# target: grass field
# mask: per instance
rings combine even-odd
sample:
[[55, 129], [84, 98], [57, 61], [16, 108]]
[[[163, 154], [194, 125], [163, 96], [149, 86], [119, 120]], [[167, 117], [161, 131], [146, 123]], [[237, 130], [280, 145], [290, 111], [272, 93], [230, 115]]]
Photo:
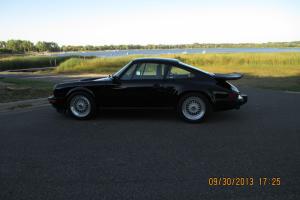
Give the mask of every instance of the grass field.
[[8, 102], [17, 101], [21, 100], [38, 98], [50, 96], [52, 92], [53, 86], [54, 84], [49, 82], [43, 81], [32, 80], [28, 80], [12, 78], [0, 78], [0, 103], [4, 103]]
[[[248, 75], [264, 77], [279, 77], [296, 76], [300, 75], [300, 53], [233, 53], [231, 54], [200, 54], [178, 55], [163, 55], [159, 57], [175, 58], [187, 63], [211, 72], [226, 73], [234, 71], [244, 73]], [[131, 60], [137, 57], [144, 57], [142, 56], [126, 56], [128, 57], [97, 58], [86, 60], [75, 58], [70, 59], [60, 64], [55, 70], [56, 73], [110, 73], [115, 72]]]
[[[273, 89], [300, 91], [300, 53], [233, 53], [229, 54], [203, 54], [171, 55], [163, 55], [159, 57], [175, 58], [192, 65], [210, 72], [219, 73], [226, 73], [237, 72], [242, 73], [246, 76], [237, 82], [239, 85]], [[98, 58], [87, 60], [76, 58], [72, 58], [62, 63], [55, 69], [54, 73], [93, 73], [110, 74], [115, 72], [131, 60], [138, 57], [144, 57], [142, 56], [128, 56], [126, 57]]]
[[50, 67], [59, 65], [61, 63], [71, 58], [69, 55], [69, 57], [49, 56], [10, 56], [12, 57], [8, 57], [0, 58], [0, 71], [9, 70], [21, 69], [34, 68]]
[[107, 73], [111, 73], [115, 72], [133, 59], [139, 57], [137, 56], [129, 56], [125, 57], [121, 57], [103, 58], [97, 58], [86, 60], [78, 58], [73, 58], [69, 59], [62, 63], [56, 68], [54, 72], [59, 73]]

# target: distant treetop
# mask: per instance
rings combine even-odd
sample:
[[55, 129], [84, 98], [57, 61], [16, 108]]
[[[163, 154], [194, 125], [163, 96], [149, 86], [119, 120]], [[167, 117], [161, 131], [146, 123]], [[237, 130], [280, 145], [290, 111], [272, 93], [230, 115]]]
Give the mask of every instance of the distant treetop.
[[66, 45], [60, 46], [54, 42], [50, 42], [40, 41], [35, 44], [30, 41], [24, 40], [9, 40], [7, 41], [0, 41], [0, 54], [15, 53], [41, 52], [48, 52], [71, 51], [90, 51], [113, 50], [118, 50], [141, 49], [176, 49], [199, 48], [289, 48], [300, 47], [300, 41], [286, 42], [279, 42], [257, 43], [218, 43], [220, 44], [206, 43], [180, 44], [170, 45], [160, 44], [156, 45], [152, 44], [144, 45], [131, 45], [133, 44], [125, 45], [104, 45], [100, 46], [86, 45], [78, 45], [80, 46], [72, 45]]

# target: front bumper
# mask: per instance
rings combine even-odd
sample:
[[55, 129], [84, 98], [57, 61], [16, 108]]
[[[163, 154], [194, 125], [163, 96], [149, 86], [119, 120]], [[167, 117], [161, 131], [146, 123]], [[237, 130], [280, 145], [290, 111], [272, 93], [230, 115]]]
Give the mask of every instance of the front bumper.
[[53, 95], [49, 97], [48, 98], [49, 103], [53, 104], [51, 105], [60, 104], [64, 104], [65, 103], [65, 99], [64, 98], [60, 98], [56, 97]]
[[53, 107], [56, 108], [57, 111], [60, 112], [64, 112], [66, 107], [65, 106], [65, 99], [63, 98], [58, 98], [52, 95], [53, 96], [48, 97], [48, 101], [51, 105], [52, 104]]

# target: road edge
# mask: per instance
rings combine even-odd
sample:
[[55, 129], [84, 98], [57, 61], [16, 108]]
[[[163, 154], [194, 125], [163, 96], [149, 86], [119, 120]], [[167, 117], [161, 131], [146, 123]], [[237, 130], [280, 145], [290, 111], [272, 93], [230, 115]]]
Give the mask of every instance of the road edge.
[[21, 110], [25, 108], [33, 108], [42, 106], [49, 105], [47, 98], [39, 98], [37, 99], [33, 99], [18, 101], [11, 102], [5, 103], [0, 103], [0, 113], [6, 112], [13, 111]]

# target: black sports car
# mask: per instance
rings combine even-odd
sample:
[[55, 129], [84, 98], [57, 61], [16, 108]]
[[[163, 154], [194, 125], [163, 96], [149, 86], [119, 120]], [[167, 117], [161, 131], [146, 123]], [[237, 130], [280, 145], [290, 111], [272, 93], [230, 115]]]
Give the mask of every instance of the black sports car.
[[92, 78], [84, 79], [79, 81], [57, 84], [54, 89], [53, 96], [48, 98], [50, 103], [59, 111], [70, 113], [70, 115], [78, 119], [87, 119], [93, 116], [96, 112], [97, 108], [116, 108], [120, 107], [137, 108], [157, 108], [168, 107], [176, 109], [180, 117], [189, 122], [197, 122], [201, 121], [213, 111], [232, 109], [237, 109], [247, 102], [247, 95], [240, 94], [239, 90], [226, 80], [235, 80], [241, 78], [242, 74], [215, 74], [206, 72], [175, 59], [149, 58], [140, 58], [132, 61], [125, 66], [113, 75], [103, 78]]

